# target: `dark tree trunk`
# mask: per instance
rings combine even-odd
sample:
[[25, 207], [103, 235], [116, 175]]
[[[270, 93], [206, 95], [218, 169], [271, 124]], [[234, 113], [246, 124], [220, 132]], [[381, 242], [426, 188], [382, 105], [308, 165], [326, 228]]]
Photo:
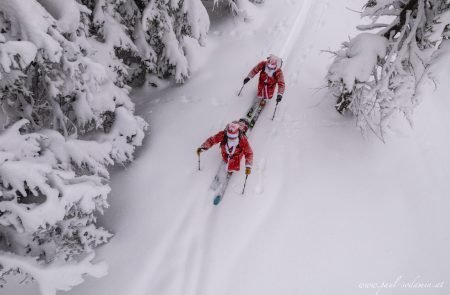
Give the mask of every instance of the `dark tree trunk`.
[[418, 0], [410, 0], [404, 7], [401, 12], [399, 17], [399, 21], [385, 32], [384, 35], [385, 38], [390, 39], [392, 33], [392, 36], [401, 31], [405, 24], [406, 20], [406, 15], [408, 11], [412, 11], [417, 9], [418, 5]]

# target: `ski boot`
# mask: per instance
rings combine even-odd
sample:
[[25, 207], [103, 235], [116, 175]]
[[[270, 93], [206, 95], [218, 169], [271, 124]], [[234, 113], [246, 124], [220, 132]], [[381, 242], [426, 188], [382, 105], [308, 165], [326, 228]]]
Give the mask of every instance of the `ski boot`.
[[249, 110], [246, 116], [247, 116], [247, 117], [250, 121], [254, 115], [255, 111], [256, 110], [257, 110], [260, 104], [262, 99], [260, 98], [256, 98], [256, 99], [253, 103], [253, 104]]
[[248, 119], [251, 119], [253, 115], [254, 111], [254, 109], [255, 108], [251, 107], [248, 112], [246, 116]]

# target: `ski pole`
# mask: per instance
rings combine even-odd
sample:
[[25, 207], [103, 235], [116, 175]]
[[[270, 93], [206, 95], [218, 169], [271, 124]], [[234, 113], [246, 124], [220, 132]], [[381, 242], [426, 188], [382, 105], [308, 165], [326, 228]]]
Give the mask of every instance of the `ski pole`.
[[277, 105], [278, 107], [279, 102], [277, 102], [276, 105], [273, 115], [272, 119], [273, 121], [277, 110]]
[[245, 85], [246, 84], [243, 84], [238, 94], [239, 97], [241, 93]]
[[201, 168], [200, 159], [200, 154], [198, 154], [198, 170], [201, 171], [200, 166]]
[[244, 195], [246, 184], [248, 176], [248, 175], [247, 173], [245, 180], [243, 189], [242, 194], [243, 195]]

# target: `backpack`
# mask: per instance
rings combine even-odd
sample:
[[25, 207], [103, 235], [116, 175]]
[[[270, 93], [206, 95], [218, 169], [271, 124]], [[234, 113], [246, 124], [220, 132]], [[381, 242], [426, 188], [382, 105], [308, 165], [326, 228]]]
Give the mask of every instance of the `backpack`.
[[[246, 135], [246, 131], [248, 130], [250, 125], [248, 121], [244, 118], [241, 118], [238, 122], [240, 126], [238, 135], [239, 141], [243, 136], [247, 137]], [[224, 135], [221, 145], [225, 145], [226, 144], [228, 140], [227, 134], [227, 130], [225, 127], [224, 131]], [[241, 125], [244, 124], [245, 126], [245, 127]], [[239, 147], [239, 144], [238, 145]]]

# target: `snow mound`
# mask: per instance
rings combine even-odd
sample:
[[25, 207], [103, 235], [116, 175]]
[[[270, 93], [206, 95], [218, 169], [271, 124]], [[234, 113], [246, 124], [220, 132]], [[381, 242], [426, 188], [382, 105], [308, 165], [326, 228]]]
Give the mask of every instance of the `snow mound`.
[[107, 273], [107, 267], [105, 263], [92, 264], [91, 262], [95, 254], [91, 254], [78, 263], [65, 264], [53, 263], [49, 266], [44, 266], [38, 263], [35, 259], [31, 258], [23, 257], [9, 253], [0, 252], [0, 264], [7, 269], [13, 269], [18, 267], [24, 270], [36, 279], [39, 284], [41, 295], [55, 295], [58, 290], [68, 291], [73, 287], [83, 282], [84, 280], [83, 276], [87, 274], [96, 277], [104, 277]]
[[24, 39], [33, 43], [39, 48], [43, 48], [48, 58], [56, 63], [61, 55], [62, 48], [55, 39], [50, 36], [47, 32], [51, 31], [51, 27], [56, 25], [53, 19], [44, 8], [35, 1], [29, 0], [24, 0], [22, 1], [0, 1], [0, 11], [4, 12], [4, 16], [9, 20], [17, 35], [21, 35]]
[[375, 34], [367, 33], [362, 33], [349, 41], [343, 43], [344, 49], [337, 52], [337, 57], [334, 63], [330, 67], [328, 75], [328, 81], [343, 81], [347, 90], [351, 90], [354, 86], [356, 82], [363, 82], [368, 80], [374, 67], [376, 64], [379, 57], [385, 56], [388, 42], [386, 38]]
[[80, 21], [80, 11], [77, 3], [73, 0], [63, 0], [65, 1], [57, 0], [37, 0], [57, 21], [58, 26], [61, 31], [65, 33], [71, 33], [75, 32], [79, 25]]
[[9, 41], [4, 43], [0, 43], [0, 65], [5, 72], [10, 72], [12, 68], [24, 68], [28, 66], [34, 59], [36, 55], [37, 51], [36, 46], [32, 43], [27, 41]]

